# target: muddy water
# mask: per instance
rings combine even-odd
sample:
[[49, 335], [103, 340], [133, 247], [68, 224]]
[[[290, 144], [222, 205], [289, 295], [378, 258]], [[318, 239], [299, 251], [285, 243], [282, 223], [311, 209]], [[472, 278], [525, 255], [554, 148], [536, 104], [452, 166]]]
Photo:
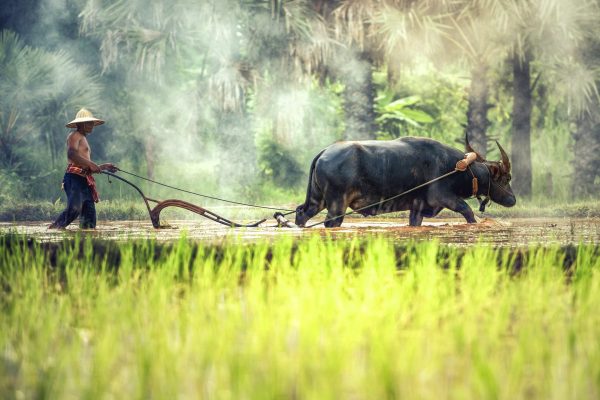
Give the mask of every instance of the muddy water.
[[48, 222], [20, 223], [0, 223], [0, 232], [13, 232], [33, 237], [45, 242], [58, 241], [72, 237], [79, 233], [99, 239], [120, 240], [151, 238], [161, 241], [174, 241], [184, 234], [190, 239], [214, 243], [229, 240], [248, 242], [263, 240], [275, 240], [285, 235], [290, 235], [300, 240], [316, 235], [329, 235], [343, 241], [356, 236], [378, 235], [386, 237], [395, 242], [402, 242], [408, 240], [425, 241], [434, 240], [459, 246], [467, 246], [479, 242], [500, 246], [521, 246], [529, 244], [555, 244], [600, 243], [600, 218], [541, 218], [485, 219], [476, 224], [466, 224], [463, 219], [432, 219], [426, 222], [420, 227], [408, 227], [406, 219], [384, 218], [347, 218], [341, 228], [329, 229], [316, 227], [308, 229], [292, 228], [277, 228], [274, 221], [268, 221], [258, 228], [233, 229], [207, 220], [170, 221], [171, 228], [155, 230], [147, 221], [100, 221], [96, 230], [90, 231], [81, 231], [75, 225], [64, 231], [47, 230]]

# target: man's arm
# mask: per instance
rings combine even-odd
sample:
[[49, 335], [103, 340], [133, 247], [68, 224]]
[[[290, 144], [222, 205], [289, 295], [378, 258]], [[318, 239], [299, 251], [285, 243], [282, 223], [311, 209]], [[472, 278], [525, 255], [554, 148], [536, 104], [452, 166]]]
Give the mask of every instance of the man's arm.
[[100, 167], [90, 160], [83, 157], [79, 154], [79, 145], [82, 138], [82, 135], [78, 133], [73, 133], [75, 134], [70, 135], [67, 141], [67, 154], [68, 158], [81, 167], [86, 167], [93, 173], [98, 173], [102, 171]]

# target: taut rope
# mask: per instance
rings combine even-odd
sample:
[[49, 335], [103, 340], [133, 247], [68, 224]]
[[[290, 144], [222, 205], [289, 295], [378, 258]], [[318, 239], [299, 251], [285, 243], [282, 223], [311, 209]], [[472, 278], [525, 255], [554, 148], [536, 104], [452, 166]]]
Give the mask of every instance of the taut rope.
[[260, 205], [252, 204], [230, 200], [208, 195], [203, 194], [191, 191], [176, 187], [144, 177], [128, 171], [121, 169], [117, 170], [121, 172], [155, 184], [186, 193], [202, 197], [224, 202], [256, 208], [266, 209], [280, 211], [288, 211], [288, 213], [282, 215], [288, 215], [295, 212], [295, 210], [284, 209]]

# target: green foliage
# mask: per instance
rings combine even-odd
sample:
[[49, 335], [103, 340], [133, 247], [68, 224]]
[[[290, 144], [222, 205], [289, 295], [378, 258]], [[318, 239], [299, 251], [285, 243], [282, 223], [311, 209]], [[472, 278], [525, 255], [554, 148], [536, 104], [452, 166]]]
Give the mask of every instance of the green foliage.
[[41, 394], [50, 398], [156, 397], [161, 398], [225, 397], [238, 398], [344, 398], [448, 398], [586, 398], [600, 392], [600, 348], [597, 340], [600, 334], [600, 259], [597, 246], [530, 248], [516, 252], [479, 245], [463, 250], [427, 242], [396, 247], [384, 238], [336, 241], [318, 234], [296, 244], [290, 238], [271, 244], [242, 245], [231, 243], [215, 246], [196, 245], [182, 236], [178, 242], [164, 247], [152, 241], [110, 243], [78, 238], [58, 244], [40, 244], [12, 236], [0, 236], [0, 343], [3, 350], [0, 365], [0, 398], [11, 398], [17, 392], [28, 398]]
[[[510, 153], [512, 93], [508, 55], [532, 50], [532, 76], [541, 77], [533, 94], [535, 127], [532, 133], [532, 155], [534, 198], [550, 195], [564, 202], [570, 195], [573, 153], [570, 125], [576, 112], [591, 109], [597, 100], [597, 8], [591, 2], [535, 1], [516, 5], [509, 1], [393, 3], [363, 2], [255, 1], [138, 1], [79, 0], [66, 2], [33, 2], [31, 20], [36, 22], [29, 32], [22, 16], [14, 20], [28, 42], [5, 30], [0, 39], [0, 165], [8, 197], [55, 200], [64, 162], [65, 123], [84, 105], [108, 121], [90, 137], [94, 161], [128, 165], [128, 169], [164, 179], [193, 190], [202, 185], [238, 197], [265, 197], [276, 187], [285, 187], [291, 195], [305, 189], [304, 175], [317, 151], [341, 138], [347, 124], [339, 73], [353, 62], [340, 61], [340, 53], [364, 52], [372, 64], [376, 92], [377, 138], [388, 139], [409, 135], [430, 137], [462, 148], [470, 70], [474, 62], [486, 62], [490, 87], [489, 138], [499, 140]], [[111, 198], [125, 198], [112, 186], [103, 191]], [[497, 156], [495, 147], [488, 147], [492, 158]], [[1, 6], [9, 15], [14, 5]]]
[[[10, 199], [0, 202], [0, 221], [5, 221], [9, 222], [18, 221], [53, 221], [64, 209], [66, 205], [66, 199], [63, 197], [58, 197], [55, 202], [43, 201], [25, 201], [21, 198]], [[99, 220], [149, 220], [148, 212], [140, 198], [139, 201], [103, 201], [97, 205], [97, 216]], [[175, 213], [178, 218], [182, 218], [189, 217], [189, 213]]]
[[0, 192], [0, 205], [6, 204], [14, 198], [20, 198], [24, 196], [24, 190], [20, 177], [14, 172], [9, 171], [0, 169], [0, 186], [2, 189]]
[[427, 136], [451, 144], [456, 140], [463, 144], [463, 138], [466, 104], [464, 96], [465, 92], [465, 80], [461, 78], [460, 71], [444, 73], [435, 69], [430, 65], [411, 71], [406, 71], [403, 79], [392, 86], [387, 80], [387, 74], [385, 69], [380, 72], [375, 73], [374, 78], [378, 90], [377, 105], [378, 121], [382, 129], [377, 135], [382, 138], [394, 138], [402, 136]]
[[15, 33], [5, 30], [0, 33], [0, 69], [2, 73], [0, 77], [0, 91], [2, 95], [0, 99], [0, 167], [14, 170], [23, 164], [26, 154], [22, 147], [27, 138], [32, 138], [37, 127], [35, 123], [35, 117], [40, 117], [36, 111], [50, 94], [52, 86], [48, 83], [52, 71], [48, 63], [48, 55], [43, 51], [26, 46]]
[[274, 188], [287, 189], [289, 196], [294, 196], [296, 192], [305, 190], [310, 163], [317, 153], [341, 137], [343, 129], [341, 122], [343, 110], [339, 95], [343, 89], [338, 83], [326, 82], [323, 87], [313, 80], [308, 87], [291, 85], [285, 90], [272, 90], [265, 82], [259, 91], [251, 93], [249, 97], [249, 110], [254, 116], [254, 123], [258, 156], [258, 165], [262, 180], [261, 185], [257, 190], [263, 192], [263, 199], [271, 193], [277, 197], [281, 197]]
[[432, 123], [433, 119], [430, 115], [423, 111], [417, 109], [409, 108], [420, 102], [422, 100], [417, 96], [411, 96], [405, 98], [399, 99], [385, 105], [381, 106], [381, 115], [377, 121], [382, 122], [391, 119], [406, 122], [413, 126], [420, 127], [419, 123]]
[[266, 139], [259, 144], [259, 158], [258, 162], [263, 180], [271, 181], [274, 185], [289, 189], [298, 185], [300, 180], [304, 175], [303, 169], [295, 159], [291, 152], [275, 141]]
[[[430, 124], [435, 120], [426, 112], [415, 107], [423, 100], [418, 96], [410, 96], [395, 100], [393, 100], [393, 94], [388, 92], [384, 96], [380, 96], [375, 99], [376, 103], [376, 111], [378, 115], [376, 121], [382, 126], [383, 132], [378, 132], [378, 137], [386, 138], [386, 132], [399, 132], [403, 126], [408, 125], [415, 127], [420, 128], [422, 124]], [[397, 137], [401, 135], [393, 135], [393, 137]]]
[[67, 132], [64, 125], [74, 114], [84, 98], [88, 107], [94, 108], [98, 103], [99, 86], [86, 67], [76, 63], [66, 52], [52, 52], [26, 45], [15, 33], [4, 30], [0, 34], [0, 89], [3, 94], [0, 98], [0, 167], [4, 176], [20, 177], [19, 190], [11, 193], [14, 197], [36, 198], [47, 197], [60, 182], [52, 182], [49, 177], [56, 179], [62, 169], [66, 160], [64, 151]]

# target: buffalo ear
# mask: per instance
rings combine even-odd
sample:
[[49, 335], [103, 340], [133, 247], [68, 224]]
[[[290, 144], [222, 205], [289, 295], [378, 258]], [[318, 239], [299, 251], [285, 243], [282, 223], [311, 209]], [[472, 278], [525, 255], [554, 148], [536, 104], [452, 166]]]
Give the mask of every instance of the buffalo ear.
[[499, 165], [492, 164], [488, 166], [493, 179], [498, 179], [501, 173], [501, 169]]

